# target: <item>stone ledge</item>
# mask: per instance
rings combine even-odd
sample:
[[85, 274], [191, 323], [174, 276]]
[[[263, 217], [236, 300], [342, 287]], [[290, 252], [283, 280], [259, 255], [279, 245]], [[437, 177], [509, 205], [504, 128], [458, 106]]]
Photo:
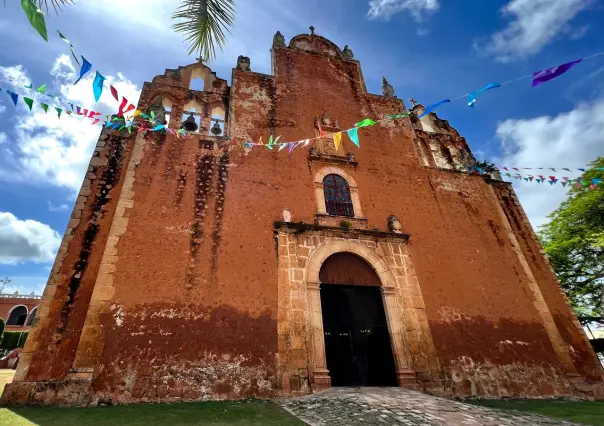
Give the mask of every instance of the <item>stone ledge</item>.
[[411, 235], [401, 233], [401, 234], [376, 230], [358, 229], [347, 229], [340, 227], [311, 224], [300, 222], [292, 222], [274, 221], [274, 231], [287, 231], [298, 234], [311, 231], [330, 232], [341, 238], [354, 238], [360, 236], [365, 236], [377, 238], [387, 239], [402, 240], [407, 241]]
[[93, 396], [91, 381], [79, 379], [72, 380], [51, 381], [38, 381], [34, 382], [24, 381], [13, 382], [6, 385], [0, 402], [0, 406], [17, 406], [30, 405], [46, 406], [50, 405], [59, 406], [82, 407], [96, 405]]

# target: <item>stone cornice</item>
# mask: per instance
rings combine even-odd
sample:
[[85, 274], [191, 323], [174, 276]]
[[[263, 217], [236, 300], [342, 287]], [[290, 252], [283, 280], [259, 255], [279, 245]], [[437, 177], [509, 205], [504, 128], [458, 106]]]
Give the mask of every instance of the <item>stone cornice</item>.
[[347, 229], [340, 227], [328, 226], [298, 222], [292, 222], [274, 221], [274, 227], [275, 231], [284, 231], [298, 234], [311, 231], [322, 232], [328, 232], [335, 237], [348, 238], [353, 238], [361, 236], [385, 239], [402, 240], [407, 241], [411, 235], [402, 233], [402, 234], [376, 230], [358, 229]]

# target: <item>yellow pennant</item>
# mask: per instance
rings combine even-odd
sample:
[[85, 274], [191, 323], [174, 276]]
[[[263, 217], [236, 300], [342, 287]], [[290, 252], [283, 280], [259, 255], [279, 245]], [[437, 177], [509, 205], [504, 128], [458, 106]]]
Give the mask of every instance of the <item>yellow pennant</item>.
[[336, 150], [338, 150], [341, 143], [341, 138], [342, 136], [340, 132], [333, 134], [333, 138]]

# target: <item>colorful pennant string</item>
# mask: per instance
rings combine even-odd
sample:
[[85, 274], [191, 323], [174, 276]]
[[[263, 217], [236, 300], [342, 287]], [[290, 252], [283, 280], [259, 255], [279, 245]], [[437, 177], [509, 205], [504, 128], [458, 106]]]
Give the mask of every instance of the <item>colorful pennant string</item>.
[[101, 96], [103, 89], [103, 84], [106, 79], [106, 78], [97, 71], [96, 70], [95, 80], [94, 78], [93, 85], [93, 91], [96, 103], [97, 102], [98, 102]]
[[559, 65], [555, 67], [550, 68], [533, 73], [532, 87], [536, 87], [541, 84], [551, 80], [565, 73], [569, 70], [575, 65], [581, 62], [583, 60], [581, 59]]
[[79, 77], [74, 84], [75, 85], [82, 79], [84, 75], [88, 73], [91, 69], [92, 68], [92, 64], [86, 60], [82, 55], [81, 57], [83, 62], [81, 68]]
[[451, 102], [451, 100], [449, 99], [444, 99], [434, 104], [432, 104], [425, 108], [424, 112], [420, 115], [419, 116], [418, 118], [421, 118], [428, 114], [437, 108], [442, 104]]
[[75, 48], [67, 38], [58, 30], [56, 30], [60, 38], [70, 46], [70, 49], [72, 56], [77, 64], [80, 65], [80, 63], [77, 58], [75, 54], [74, 49]]
[[468, 95], [468, 105], [473, 108], [479, 94], [485, 91], [495, 88], [501, 87], [501, 84], [494, 82], [493, 82], [480, 89], [469, 94]]

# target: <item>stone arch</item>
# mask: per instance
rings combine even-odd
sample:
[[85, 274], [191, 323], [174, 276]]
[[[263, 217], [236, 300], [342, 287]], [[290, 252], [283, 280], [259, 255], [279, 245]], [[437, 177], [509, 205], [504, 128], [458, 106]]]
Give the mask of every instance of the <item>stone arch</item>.
[[312, 380], [316, 387], [320, 388], [331, 387], [331, 382], [327, 368], [321, 303], [319, 274], [323, 262], [330, 256], [336, 253], [345, 252], [355, 254], [364, 260], [374, 269], [380, 280], [382, 296], [395, 363], [397, 378], [400, 385], [407, 385], [415, 382], [415, 375], [410, 368], [408, 349], [404, 341], [403, 327], [400, 316], [400, 310], [396, 297], [396, 278], [385, 261], [373, 250], [358, 240], [330, 240], [315, 248], [310, 252], [306, 268], [308, 317], [307, 340], [310, 344], [308, 349], [309, 353]]
[[338, 175], [345, 179], [348, 184], [353, 208], [354, 218], [363, 218], [358, 189], [358, 187], [353, 176], [345, 170], [334, 166], [326, 166], [317, 171], [314, 176], [315, 193], [317, 204], [317, 209], [319, 214], [327, 215], [327, 210], [325, 202], [323, 181], [326, 176], [332, 174]]
[[30, 326], [33, 325], [33, 321], [34, 321], [38, 311], [39, 305], [30, 310], [25, 323], [26, 326]]
[[[6, 325], [16, 325], [20, 326], [25, 325], [25, 321], [27, 320], [27, 316], [29, 313], [27, 306], [22, 304], [13, 306], [9, 312], [7, 318]], [[18, 324], [19, 320], [22, 315], [25, 315], [25, 319], [23, 320], [23, 324]]]

